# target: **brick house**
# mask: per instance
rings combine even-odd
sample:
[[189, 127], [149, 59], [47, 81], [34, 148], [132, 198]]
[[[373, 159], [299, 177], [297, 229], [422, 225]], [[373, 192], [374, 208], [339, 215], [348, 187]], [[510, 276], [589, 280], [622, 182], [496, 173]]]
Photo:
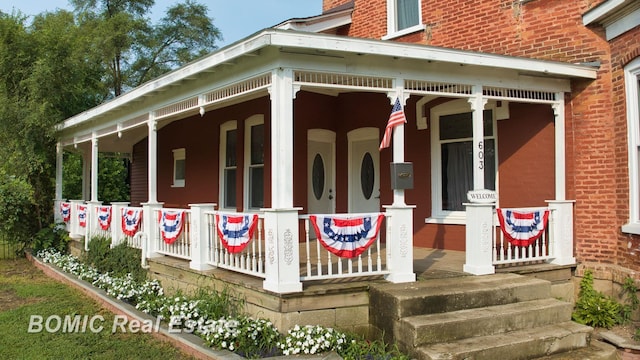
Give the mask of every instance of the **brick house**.
[[[319, 264], [307, 265], [315, 237], [307, 222], [312, 214], [368, 214], [384, 212], [386, 224], [379, 249], [402, 249], [387, 253], [387, 263], [370, 272], [396, 282], [413, 281], [412, 246], [461, 250], [467, 253], [466, 271], [476, 274], [492, 273], [498, 263], [544, 260], [568, 266], [577, 262], [601, 268], [605, 277], [623, 268], [634, 270], [640, 267], [634, 252], [640, 244], [640, 173], [638, 155], [639, 2], [633, 1], [487, 0], [483, 1], [391, 0], [325, 0], [321, 16], [289, 20], [250, 36], [104, 104], [70, 118], [59, 127], [57, 206], [62, 206], [62, 152], [82, 150], [87, 164], [85, 199], [71, 201], [72, 212], [84, 207], [89, 221], [83, 228], [73, 215], [69, 223], [71, 235], [88, 235], [98, 228], [98, 217], [93, 215], [103, 206], [97, 196], [97, 153], [101, 151], [132, 154], [131, 204], [110, 204], [116, 217], [129, 205], [142, 209], [147, 257], [166, 255], [189, 260], [192, 268], [227, 267], [264, 278], [264, 289], [282, 293], [301, 291], [303, 281], [328, 277]], [[211, 238], [217, 212], [260, 215], [260, 266], [240, 269], [215, 257]], [[515, 249], [499, 243], [494, 208], [546, 209], [552, 213], [547, 232], [533, 250]], [[184, 245], [182, 251], [163, 243], [156, 222], [166, 209], [186, 209], [190, 226], [176, 243]], [[391, 148], [378, 150], [395, 99], [401, 102], [408, 122], [395, 128]], [[389, 172], [390, 165], [408, 165], [411, 186], [398, 185], [400, 172]], [[496, 200], [475, 202], [467, 197], [470, 190]], [[125, 237], [115, 226], [111, 230], [114, 240]]]

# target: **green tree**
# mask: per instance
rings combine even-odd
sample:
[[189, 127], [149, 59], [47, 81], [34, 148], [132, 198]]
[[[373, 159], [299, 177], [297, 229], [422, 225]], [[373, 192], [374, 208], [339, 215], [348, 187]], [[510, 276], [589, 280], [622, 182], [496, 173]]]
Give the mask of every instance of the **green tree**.
[[222, 37], [207, 15], [207, 7], [191, 0], [171, 6], [158, 24], [151, 24], [147, 15], [154, 4], [155, 0], [69, 0], [74, 7], [81, 27], [92, 33], [95, 40], [95, 51], [100, 57], [105, 70], [104, 80], [109, 86], [115, 98], [124, 92], [207, 53], [216, 48], [215, 42]]

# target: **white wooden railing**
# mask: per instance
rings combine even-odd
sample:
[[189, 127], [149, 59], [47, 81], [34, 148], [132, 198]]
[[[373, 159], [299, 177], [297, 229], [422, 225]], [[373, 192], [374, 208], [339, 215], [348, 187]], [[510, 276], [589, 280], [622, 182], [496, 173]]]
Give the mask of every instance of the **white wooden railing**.
[[[494, 216], [494, 233], [497, 237], [493, 243], [493, 265], [521, 264], [532, 263], [543, 261], [548, 261], [554, 259], [553, 235], [552, 231], [555, 211], [549, 208], [549, 215], [548, 224], [540, 237], [528, 246], [517, 246], [513, 245], [505, 238], [504, 234], [501, 230], [497, 216]], [[546, 210], [539, 208], [518, 208], [512, 210], [525, 212], [535, 210]]]
[[165, 208], [154, 213], [154, 219], [160, 219], [160, 214], [162, 210], [183, 212], [184, 216], [184, 223], [180, 234], [174, 242], [168, 243], [163, 240], [160, 229], [159, 230], [160, 224], [158, 221], [158, 230], [155, 237], [153, 250], [157, 253], [183, 259], [191, 260], [191, 215], [190, 210]]
[[[299, 218], [303, 221], [304, 225], [305, 238], [301, 249], [301, 281], [328, 279], [365, 276], [374, 276], [387, 274], [386, 265], [382, 260], [383, 258], [382, 253], [384, 250], [380, 240], [380, 233], [379, 232], [374, 243], [363, 253], [353, 258], [341, 258], [324, 249], [320, 242], [315, 237], [315, 231], [310, 225], [309, 215], [301, 215]], [[387, 225], [389, 222], [387, 218]]]
[[[217, 220], [220, 213], [216, 211], [205, 211], [207, 230], [207, 264], [212, 266], [259, 277], [265, 278], [265, 248], [263, 232], [264, 230], [264, 215], [258, 214], [258, 224], [252, 238], [241, 252], [232, 253], [225, 247], [217, 230], [218, 226]], [[241, 216], [252, 216], [255, 214], [241, 213], [234, 213], [234, 215]]]

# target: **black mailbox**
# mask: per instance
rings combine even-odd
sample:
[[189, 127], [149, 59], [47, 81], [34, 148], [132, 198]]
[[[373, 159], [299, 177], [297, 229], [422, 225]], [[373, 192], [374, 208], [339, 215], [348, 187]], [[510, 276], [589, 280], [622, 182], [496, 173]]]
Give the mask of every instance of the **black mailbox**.
[[400, 190], [401, 189], [413, 189], [413, 164], [408, 162], [404, 162], [402, 163], [391, 163], [391, 188]]

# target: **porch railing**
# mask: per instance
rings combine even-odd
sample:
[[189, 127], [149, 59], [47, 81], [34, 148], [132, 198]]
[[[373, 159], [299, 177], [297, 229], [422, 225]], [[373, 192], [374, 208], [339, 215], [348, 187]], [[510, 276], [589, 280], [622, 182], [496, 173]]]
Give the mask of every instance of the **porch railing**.
[[[315, 230], [311, 227], [309, 215], [302, 215], [298, 218], [303, 221], [305, 237], [304, 242], [301, 247], [301, 281], [316, 280], [351, 277], [384, 275], [389, 273], [386, 269], [386, 264], [382, 262], [383, 257], [382, 253], [385, 249], [381, 243], [381, 237], [379, 232], [373, 244], [361, 254], [353, 258], [340, 258], [324, 248], [316, 237]], [[388, 225], [388, 219], [386, 221]]]
[[[184, 214], [182, 230], [174, 241], [170, 241], [163, 238], [162, 232], [160, 228], [156, 233], [153, 250], [157, 253], [183, 259], [190, 260], [191, 258], [191, 214], [189, 210], [181, 209], [164, 208], [161, 210], [155, 211], [153, 219], [160, 219], [162, 211], [180, 212]], [[158, 227], [162, 227], [159, 221], [158, 222]]]
[[[218, 221], [220, 213], [216, 211], [205, 211], [207, 227], [207, 264], [216, 267], [264, 278], [266, 277], [265, 268], [265, 242], [263, 234], [264, 228], [264, 216], [259, 213], [257, 227], [252, 237], [241, 251], [236, 252], [232, 252], [223, 244], [223, 240], [220, 236], [218, 230]], [[246, 216], [250, 217], [255, 214], [235, 213], [236, 216]]]
[[497, 237], [493, 243], [493, 265], [499, 265], [533, 263], [541, 261], [548, 261], [554, 258], [553, 236], [551, 230], [554, 224], [554, 210], [549, 208], [542, 209], [540, 208], [519, 208], [511, 210], [526, 212], [536, 210], [549, 210], [549, 217], [547, 225], [540, 237], [527, 246], [517, 246], [508, 241], [500, 227], [499, 221], [497, 220], [497, 216], [494, 216], [494, 233]]

